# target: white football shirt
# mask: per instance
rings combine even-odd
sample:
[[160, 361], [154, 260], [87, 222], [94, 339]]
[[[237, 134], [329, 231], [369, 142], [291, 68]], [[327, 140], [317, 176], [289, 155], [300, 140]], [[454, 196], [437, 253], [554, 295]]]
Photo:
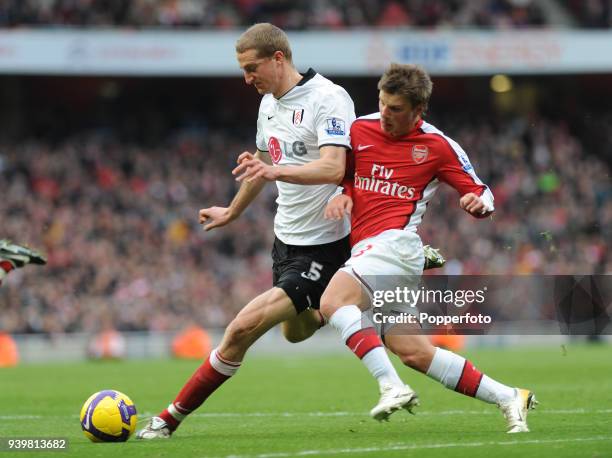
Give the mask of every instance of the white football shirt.
[[[326, 145], [344, 146], [350, 150], [350, 127], [355, 118], [353, 101], [345, 90], [314, 71], [310, 68], [298, 84], [277, 100], [272, 94], [265, 94], [261, 102], [258, 116], [256, 141], [258, 149], [269, 153], [274, 165], [301, 166], [320, 158], [320, 148]], [[337, 184], [311, 185], [300, 185], [277, 181], [278, 197], [276, 201], [278, 205], [274, 223], [275, 234], [284, 243], [294, 245], [317, 245], [336, 241], [348, 235], [350, 231], [350, 219], [346, 217], [340, 221], [325, 220], [323, 214], [329, 199], [336, 191]]]

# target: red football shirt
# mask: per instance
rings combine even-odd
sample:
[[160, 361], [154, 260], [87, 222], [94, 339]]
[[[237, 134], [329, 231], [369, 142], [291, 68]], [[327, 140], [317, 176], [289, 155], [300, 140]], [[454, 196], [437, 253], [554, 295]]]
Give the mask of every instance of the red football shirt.
[[351, 126], [352, 152], [348, 153], [347, 174], [343, 184], [345, 192], [353, 198], [351, 245], [390, 229], [403, 229], [415, 231], [421, 221], [428, 202], [433, 196], [440, 182], [448, 183], [462, 195], [473, 192], [485, 201], [489, 211], [493, 211], [493, 196], [489, 189], [476, 175], [467, 155], [459, 145], [432, 125], [420, 120], [412, 131], [403, 137], [393, 138], [384, 132], [380, 125], [380, 113], [358, 118]]

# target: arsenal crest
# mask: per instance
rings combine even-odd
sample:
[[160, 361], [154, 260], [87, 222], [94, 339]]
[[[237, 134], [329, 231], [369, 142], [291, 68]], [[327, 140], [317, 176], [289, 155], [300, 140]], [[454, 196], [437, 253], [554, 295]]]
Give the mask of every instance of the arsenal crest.
[[304, 111], [304, 109], [297, 109], [299, 110], [294, 110], [293, 115], [293, 123], [295, 126], [299, 126], [301, 123], [303, 119]]
[[419, 164], [425, 161], [429, 153], [428, 148], [426, 145], [414, 145], [412, 148], [412, 157], [415, 162], [415, 163]]

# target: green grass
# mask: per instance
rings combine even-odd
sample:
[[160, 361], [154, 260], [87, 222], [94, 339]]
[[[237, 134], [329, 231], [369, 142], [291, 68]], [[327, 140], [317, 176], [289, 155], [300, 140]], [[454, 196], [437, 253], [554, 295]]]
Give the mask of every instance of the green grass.
[[495, 407], [444, 389], [436, 382], [403, 367], [399, 374], [419, 392], [422, 404], [416, 417], [400, 411], [388, 423], [378, 424], [366, 415], [377, 399], [376, 386], [363, 367], [352, 355], [249, 358], [236, 377], [227, 383], [167, 441], [146, 442], [134, 440], [119, 444], [92, 444], [81, 434], [78, 416], [81, 405], [90, 394], [104, 388], [117, 389], [129, 394], [143, 415], [156, 413], [170, 402], [198, 363], [178, 361], [143, 361], [27, 366], [0, 370], [0, 437], [28, 436], [63, 437], [69, 438], [69, 452], [18, 453], [19, 457], [33, 456], [142, 457], [226, 457], [230, 455], [277, 458], [296, 456], [441, 457], [605, 457], [612, 456], [612, 348], [605, 346], [569, 346], [566, 355], [558, 348], [472, 351], [468, 355], [479, 368], [499, 380], [534, 390], [542, 404], [530, 416], [531, 434], [506, 435], [504, 419]]

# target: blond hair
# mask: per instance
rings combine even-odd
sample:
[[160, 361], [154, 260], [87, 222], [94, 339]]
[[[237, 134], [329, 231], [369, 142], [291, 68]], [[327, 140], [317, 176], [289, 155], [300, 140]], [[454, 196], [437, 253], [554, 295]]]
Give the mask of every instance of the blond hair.
[[292, 54], [288, 38], [284, 31], [270, 23], [259, 23], [252, 26], [243, 33], [237, 41], [235, 46], [236, 52], [240, 54], [252, 49], [256, 50], [258, 58], [272, 57], [276, 51], [282, 51], [287, 61], [292, 62]]
[[415, 108], [421, 106], [424, 113], [427, 109], [429, 100], [432, 92], [433, 84], [428, 74], [422, 67], [412, 64], [402, 64], [392, 63], [389, 68], [385, 71], [378, 83], [378, 89], [392, 95], [398, 94], [404, 96], [407, 101]]

